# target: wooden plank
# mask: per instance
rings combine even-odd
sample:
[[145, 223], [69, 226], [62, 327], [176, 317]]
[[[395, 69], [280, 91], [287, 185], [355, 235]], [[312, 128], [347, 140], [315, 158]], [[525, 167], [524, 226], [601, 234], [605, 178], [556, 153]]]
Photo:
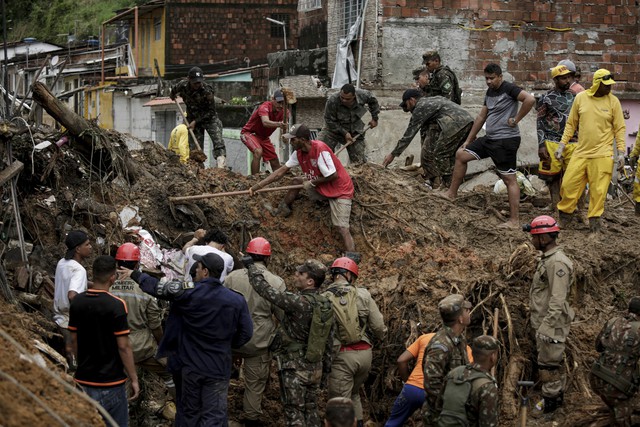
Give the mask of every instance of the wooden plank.
[[0, 172], [0, 185], [3, 185], [21, 172], [24, 168], [24, 164], [20, 161], [14, 160], [11, 164]]

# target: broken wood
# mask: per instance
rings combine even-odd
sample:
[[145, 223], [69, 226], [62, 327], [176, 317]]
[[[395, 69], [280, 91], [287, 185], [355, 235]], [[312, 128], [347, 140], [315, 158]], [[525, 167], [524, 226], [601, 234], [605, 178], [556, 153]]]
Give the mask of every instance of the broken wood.
[[[188, 201], [205, 199], [221, 197], [241, 195], [245, 195], [250, 194], [250, 190], [240, 190], [242, 191], [237, 191], [218, 193], [207, 193], [199, 195], [188, 196], [174, 197], [169, 197], [169, 201], [172, 203], [176, 203]], [[302, 189], [304, 185], [299, 184], [297, 185], [292, 185], [277, 187], [259, 189], [253, 193], [262, 193], [287, 190]]]
[[519, 409], [519, 404], [517, 396], [517, 384], [521, 377], [526, 359], [519, 353], [512, 353], [504, 373], [501, 395], [502, 409], [506, 419], [514, 419], [517, 417]]
[[14, 160], [11, 164], [1, 171], [0, 172], [0, 186], [4, 185], [7, 182], [19, 174], [24, 168], [24, 164], [20, 161]]

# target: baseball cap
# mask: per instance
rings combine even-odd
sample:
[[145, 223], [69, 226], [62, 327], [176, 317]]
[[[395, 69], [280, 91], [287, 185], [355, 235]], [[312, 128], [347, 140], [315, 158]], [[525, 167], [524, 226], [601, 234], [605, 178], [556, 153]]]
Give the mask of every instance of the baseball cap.
[[194, 254], [192, 258], [196, 261], [202, 263], [205, 268], [209, 271], [209, 276], [219, 279], [221, 274], [224, 269], [224, 262], [220, 256], [216, 254], [212, 253], [208, 253], [204, 255]]
[[577, 69], [575, 63], [568, 59], [564, 59], [566, 60], [562, 60], [556, 65], [563, 65], [567, 67], [570, 71], [575, 73]]
[[188, 75], [189, 80], [196, 82], [202, 82], [204, 78], [202, 70], [198, 67], [194, 67], [189, 70]]
[[69, 232], [65, 239], [65, 244], [68, 250], [65, 255], [65, 259], [69, 260], [73, 257], [75, 253], [75, 249], [80, 245], [89, 240], [88, 236], [84, 231], [78, 230], [73, 231]]
[[438, 308], [441, 315], [444, 320], [452, 320], [456, 318], [461, 312], [462, 308], [472, 308], [472, 304], [468, 301], [460, 294], [453, 294], [446, 297], [438, 303]]
[[640, 297], [633, 297], [629, 302], [628, 311], [635, 314], [640, 314]]
[[308, 259], [302, 264], [296, 267], [296, 271], [299, 273], [307, 273], [316, 283], [321, 284], [324, 280], [328, 269], [321, 261], [314, 259]]
[[419, 90], [415, 89], [407, 89], [404, 93], [402, 97], [402, 101], [403, 102], [398, 105], [405, 110], [406, 110], [406, 103], [409, 99], [414, 98], [419, 98], [423, 95], [422, 94]]
[[438, 51], [432, 50], [434, 51], [429, 51], [425, 52], [422, 56], [423, 60], [423, 62], [425, 62], [430, 59], [434, 57], [439, 57]]
[[284, 100], [284, 96], [281, 90], [280, 89], [276, 89], [273, 95], [273, 96], [276, 101], [282, 101]]
[[495, 338], [491, 336], [487, 335], [483, 335], [476, 337], [473, 341], [472, 346], [473, 350], [478, 351], [478, 350], [493, 351], [500, 349], [500, 342]]
[[306, 125], [302, 124], [295, 124], [290, 128], [289, 132], [283, 135], [284, 138], [290, 139], [295, 137], [307, 139], [310, 139], [310, 131]]
[[572, 72], [567, 66], [563, 65], [557, 65], [557, 66], [551, 69], [551, 74], [552, 78], [569, 74]]

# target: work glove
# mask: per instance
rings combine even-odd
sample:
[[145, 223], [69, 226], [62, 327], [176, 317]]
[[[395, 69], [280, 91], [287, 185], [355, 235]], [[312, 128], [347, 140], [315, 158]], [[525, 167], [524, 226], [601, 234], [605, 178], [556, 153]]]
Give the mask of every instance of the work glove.
[[565, 145], [561, 143], [558, 146], [558, 147], [554, 153], [554, 157], [558, 160], [561, 160], [563, 156], [563, 152], [565, 148]]
[[307, 180], [303, 182], [303, 188], [308, 191], [310, 191], [315, 188], [315, 186], [311, 180]]
[[255, 263], [254, 259], [249, 255], [244, 255], [241, 257], [241, 261], [245, 268], [248, 268]]
[[560, 342], [550, 337], [545, 335], [538, 332], [536, 334], [536, 339], [541, 342], [543, 342], [549, 344], [557, 344]]

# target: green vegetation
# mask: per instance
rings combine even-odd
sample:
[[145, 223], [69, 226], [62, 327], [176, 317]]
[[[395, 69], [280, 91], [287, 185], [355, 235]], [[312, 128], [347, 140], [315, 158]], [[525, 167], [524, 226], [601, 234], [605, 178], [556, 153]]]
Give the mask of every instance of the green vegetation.
[[122, 9], [145, 3], [143, 0], [27, 0], [11, 1], [5, 0], [7, 12], [8, 26], [8, 41], [16, 41], [28, 37], [34, 37], [39, 40], [61, 45], [65, 45], [67, 41], [65, 34], [75, 34], [77, 41], [85, 40], [92, 36], [99, 37], [101, 28], [101, 23], [114, 16], [116, 10]]

